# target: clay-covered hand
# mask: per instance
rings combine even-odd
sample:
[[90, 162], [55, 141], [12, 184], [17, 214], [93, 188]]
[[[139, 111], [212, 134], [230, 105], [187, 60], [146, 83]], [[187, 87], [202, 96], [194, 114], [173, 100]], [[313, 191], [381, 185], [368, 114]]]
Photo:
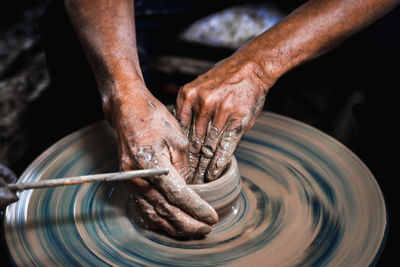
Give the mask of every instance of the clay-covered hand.
[[181, 88], [179, 92], [175, 109], [175, 115], [187, 135], [190, 142], [190, 148], [189, 152], [191, 172], [194, 172], [192, 184], [215, 180], [222, 173], [229, 161], [238, 143], [246, 130], [252, 126], [263, 107], [267, 91], [272, 84], [271, 80], [265, 79], [264, 71], [250, 56], [247, 51], [240, 50], [232, 56], [218, 63], [209, 71]]
[[114, 129], [117, 139], [121, 166], [122, 170], [142, 169], [158, 167], [169, 168], [169, 174], [150, 178], [135, 178], [126, 183], [135, 203], [135, 208], [144, 221], [145, 225], [148, 229], [161, 229], [173, 236], [195, 236], [207, 234], [212, 230], [211, 225], [218, 221], [218, 216], [214, 209], [187, 185], [186, 180], [189, 174], [188, 155], [188, 141], [176, 119], [160, 102], [149, 93], [142, 93], [148, 90], [133, 88], [132, 92], [141, 92], [140, 95], [132, 94], [112, 103], [105, 111], [107, 117]]

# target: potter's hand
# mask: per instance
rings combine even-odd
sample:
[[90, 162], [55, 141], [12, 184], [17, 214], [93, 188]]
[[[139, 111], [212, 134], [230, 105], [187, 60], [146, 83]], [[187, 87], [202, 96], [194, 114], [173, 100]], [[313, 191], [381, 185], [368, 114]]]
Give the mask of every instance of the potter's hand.
[[[207, 170], [208, 179], [215, 179], [224, 168], [245, 130], [249, 128], [262, 108], [266, 92], [279, 77], [293, 68], [324, 53], [352, 34], [360, 30], [398, 5], [399, 0], [325, 0], [309, 0], [284, 19], [250, 42], [232, 56], [195, 81], [183, 87], [178, 97], [176, 115], [190, 136], [190, 171], [196, 173], [196, 177], [202, 177]], [[119, 0], [110, 1], [90, 0], [64, 0], [69, 17], [94, 72], [105, 110], [106, 116], [111, 116], [107, 110], [114, 110], [111, 115], [118, 138], [123, 169], [145, 167], [156, 165], [169, 168], [171, 173], [148, 183], [138, 179], [132, 181], [132, 188], [138, 192], [141, 197], [138, 202], [150, 220], [157, 223], [172, 234], [182, 232], [206, 232], [211, 229], [205, 222], [211, 224], [215, 222], [216, 214], [208, 205], [189, 190], [179, 172], [187, 174], [182, 163], [185, 139], [178, 129], [177, 124], [164, 108], [148, 93], [144, 98], [140, 86], [125, 86], [127, 81], [143, 81], [136, 48], [133, 1]], [[157, 163], [151, 161], [155, 155], [157, 159]]]
[[242, 135], [253, 123], [262, 106], [267, 90], [284, 74], [295, 67], [322, 54], [336, 46], [347, 37], [368, 25], [398, 5], [399, 0], [367, 0], [363, 1], [353, 0], [346, 1], [334, 0], [321, 1], [317, 0], [309, 0], [281, 21], [248, 43], [232, 56], [217, 65], [213, 69], [182, 88], [178, 96], [176, 111], [176, 115], [185, 129], [189, 131], [190, 151], [190, 163], [195, 172], [196, 182], [201, 182], [203, 176], [211, 180], [216, 178], [224, 168]]
[[187, 154], [188, 148], [188, 142], [182, 131], [178, 122], [166, 108], [156, 99], [145, 89], [141, 89], [132, 87], [132, 92], [142, 92], [137, 95], [135, 93], [118, 101], [113, 101], [112, 107], [105, 109], [107, 117], [114, 129], [117, 137], [121, 166], [122, 170], [142, 169], [158, 167], [164, 167], [169, 169], [169, 174], [148, 179], [136, 178], [126, 183], [134, 199], [137, 212], [145, 220], [145, 224], [148, 229], [155, 229], [160, 228], [173, 236], [194, 236], [207, 234], [212, 230], [211, 225], [217, 222], [218, 216], [212, 207], [195, 193], [186, 183], [187, 176], [189, 172], [188, 158]]
[[94, 72], [103, 104], [104, 113], [108, 121], [114, 128], [118, 142], [121, 166], [123, 170], [158, 167], [165, 167], [169, 169], [169, 174], [148, 180], [140, 179], [134, 179], [127, 184], [135, 199], [138, 210], [151, 228], [161, 228], [173, 236], [191, 236], [205, 234], [211, 231], [211, 225], [219, 219], [216, 213], [211, 207], [186, 185], [186, 178], [188, 174], [188, 142], [176, 120], [157, 99], [153, 97], [145, 86], [140, 68], [136, 46], [133, 1], [117, 0], [110, 1], [88, 0], [66, 0], [65, 5], [73, 26], [79, 38]]
[[267, 80], [261, 78], [263, 70], [250, 58], [246, 51], [240, 51], [232, 56], [218, 63], [214, 68], [190, 83], [182, 87], [178, 95], [175, 111], [176, 117], [188, 135], [190, 143], [189, 157], [191, 170], [194, 174], [192, 183], [201, 183], [207, 180], [211, 181], [217, 178], [225, 168], [243, 134], [252, 126], [263, 107], [267, 91], [271, 83]]

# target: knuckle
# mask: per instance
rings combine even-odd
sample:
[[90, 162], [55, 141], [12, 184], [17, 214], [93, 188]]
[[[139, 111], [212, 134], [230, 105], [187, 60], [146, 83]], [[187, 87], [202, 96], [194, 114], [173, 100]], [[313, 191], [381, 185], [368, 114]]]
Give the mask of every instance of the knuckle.
[[244, 118], [239, 114], [235, 114], [231, 116], [227, 125], [226, 130], [224, 134], [223, 138], [230, 134], [232, 132], [234, 132], [241, 129], [243, 126], [242, 118]]
[[246, 115], [251, 113], [252, 111], [252, 107], [251, 109], [250, 105], [243, 105], [239, 107], [238, 106], [237, 113], [238, 113], [240, 117], [246, 116]]
[[238, 107], [239, 106], [235, 105], [232, 101], [223, 101], [220, 108], [221, 110], [221, 112], [230, 114], [232, 113], [236, 113], [236, 111]]
[[213, 105], [215, 98], [213, 94], [210, 92], [209, 91], [202, 93], [199, 97], [199, 104], [206, 107], [213, 106]]
[[193, 100], [194, 97], [196, 93], [196, 88], [191, 86], [190, 84], [182, 87], [181, 88], [179, 92], [179, 98], [183, 100], [184, 102]]
[[235, 112], [230, 115], [229, 121], [229, 125], [228, 130], [240, 129], [239, 131], [248, 127], [252, 118], [253, 118], [253, 113], [248, 108], [244, 107], [239, 107], [239, 108], [235, 110]]

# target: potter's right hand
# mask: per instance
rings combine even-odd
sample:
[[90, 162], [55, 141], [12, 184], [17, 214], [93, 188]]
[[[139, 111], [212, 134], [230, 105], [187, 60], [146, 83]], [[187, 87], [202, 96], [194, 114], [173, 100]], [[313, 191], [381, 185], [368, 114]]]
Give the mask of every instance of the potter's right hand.
[[[137, 213], [141, 215], [147, 229], [161, 229], [173, 236], [199, 236], [209, 233], [212, 225], [218, 221], [218, 216], [214, 209], [186, 184], [189, 174], [188, 141], [177, 121], [164, 105], [151, 95], [143, 83], [136, 83], [130, 85], [129, 94], [122, 97], [114, 97], [105, 108], [105, 113], [108, 120], [113, 127], [116, 135], [118, 145], [121, 170], [129, 170], [161, 167], [169, 169], [169, 174], [148, 178], [135, 178], [126, 183], [129, 190], [134, 200]], [[129, 89], [129, 85], [124, 89]]]

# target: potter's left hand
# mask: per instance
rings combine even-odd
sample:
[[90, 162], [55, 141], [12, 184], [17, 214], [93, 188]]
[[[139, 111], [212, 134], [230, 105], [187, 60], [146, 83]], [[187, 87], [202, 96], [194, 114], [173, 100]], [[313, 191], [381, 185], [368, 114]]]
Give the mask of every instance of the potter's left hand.
[[245, 131], [251, 127], [262, 110], [267, 92], [274, 81], [266, 78], [264, 71], [251, 56], [251, 52], [243, 48], [230, 57], [218, 63], [209, 71], [181, 88], [179, 92], [175, 109], [175, 115], [188, 135], [190, 143], [189, 157], [191, 170], [194, 174], [192, 183], [200, 183], [215, 180], [225, 168]]

